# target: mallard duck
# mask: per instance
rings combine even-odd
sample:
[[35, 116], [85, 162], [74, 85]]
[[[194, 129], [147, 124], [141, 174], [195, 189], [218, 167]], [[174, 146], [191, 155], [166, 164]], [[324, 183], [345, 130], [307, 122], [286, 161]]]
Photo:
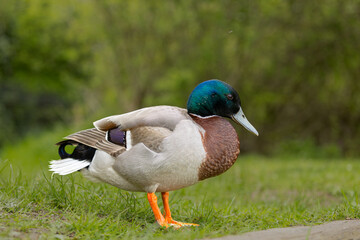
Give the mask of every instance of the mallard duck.
[[[64, 141], [58, 143], [61, 160], [54, 160], [50, 162], [50, 171], [62, 175], [66, 175], [80, 170], [83, 175], [90, 180], [104, 182], [127, 191], [145, 192], [157, 222], [162, 226], [166, 227], [197, 226], [197, 224], [179, 222], [172, 219], [169, 204], [169, 191], [180, 189], [194, 184], [202, 180], [219, 175], [229, 169], [235, 162], [240, 151], [240, 146], [237, 134], [234, 128], [225, 118], [230, 118], [236, 123], [240, 124], [253, 134], [258, 135], [257, 131], [250, 123], [244, 115], [238, 93], [228, 84], [219, 80], [209, 80], [199, 84], [192, 92], [187, 103], [187, 109], [171, 106], [157, 106], [144, 108], [124, 114], [110, 116], [94, 122], [95, 128], [84, 130], [67, 136]], [[157, 204], [156, 192], [161, 192], [165, 214], [162, 214]], [[75, 145], [73, 152], [69, 153], [64, 149], [68, 145]]]

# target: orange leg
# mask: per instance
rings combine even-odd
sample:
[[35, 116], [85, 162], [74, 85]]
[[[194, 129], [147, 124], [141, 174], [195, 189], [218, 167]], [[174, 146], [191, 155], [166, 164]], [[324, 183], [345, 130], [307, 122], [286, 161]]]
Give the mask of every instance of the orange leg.
[[160, 226], [165, 226], [167, 229], [168, 225], [163, 215], [162, 215], [157, 203], [157, 198], [155, 194], [156, 193], [147, 193], [148, 200], [149, 202], [155, 217], [155, 218]]
[[165, 213], [165, 221], [166, 223], [171, 225], [177, 228], [184, 226], [199, 226], [198, 224], [188, 223], [179, 222], [172, 219], [170, 209], [168, 200], [169, 196], [169, 193], [167, 192], [162, 192], [162, 197]]

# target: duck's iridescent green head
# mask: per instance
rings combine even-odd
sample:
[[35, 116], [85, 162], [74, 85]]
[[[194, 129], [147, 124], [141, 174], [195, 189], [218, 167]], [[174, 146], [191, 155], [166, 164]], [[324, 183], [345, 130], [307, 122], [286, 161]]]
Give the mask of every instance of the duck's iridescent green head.
[[241, 108], [241, 102], [238, 93], [228, 84], [219, 80], [209, 80], [199, 84], [193, 91], [190, 96], [187, 103], [187, 109], [189, 114], [195, 114], [203, 117], [215, 115], [225, 117], [231, 118], [237, 123], [242, 125], [249, 131], [257, 135], [259, 135], [257, 131], [250, 123], [246, 118]]

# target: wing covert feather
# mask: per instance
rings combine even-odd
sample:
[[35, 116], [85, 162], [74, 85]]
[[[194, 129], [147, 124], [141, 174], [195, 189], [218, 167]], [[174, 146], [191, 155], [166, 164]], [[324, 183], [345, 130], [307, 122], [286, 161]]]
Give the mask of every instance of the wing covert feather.
[[99, 130], [106, 131], [114, 127], [118, 127], [122, 130], [126, 130], [138, 127], [147, 126], [158, 127], [162, 127], [167, 128], [172, 131], [181, 120], [187, 119], [191, 119], [189, 115], [187, 114], [187, 110], [182, 108], [170, 106], [157, 106], [155, 107], [150, 107], [141, 109], [131, 112], [119, 115], [115, 115], [104, 118], [94, 122], [94, 126]]

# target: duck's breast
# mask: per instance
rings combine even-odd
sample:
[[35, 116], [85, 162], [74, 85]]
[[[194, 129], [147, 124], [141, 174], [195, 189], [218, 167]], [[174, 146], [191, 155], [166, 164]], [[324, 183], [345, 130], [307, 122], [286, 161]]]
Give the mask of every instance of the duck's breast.
[[193, 115], [193, 120], [205, 130], [205, 134], [201, 134], [203, 144], [205, 149], [206, 155], [199, 169], [198, 176], [199, 180], [203, 180], [207, 178], [216, 176], [228, 170], [235, 162], [240, 152], [240, 144], [237, 133], [231, 124], [225, 119], [221, 117], [216, 116], [206, 117], [204, 118]]

